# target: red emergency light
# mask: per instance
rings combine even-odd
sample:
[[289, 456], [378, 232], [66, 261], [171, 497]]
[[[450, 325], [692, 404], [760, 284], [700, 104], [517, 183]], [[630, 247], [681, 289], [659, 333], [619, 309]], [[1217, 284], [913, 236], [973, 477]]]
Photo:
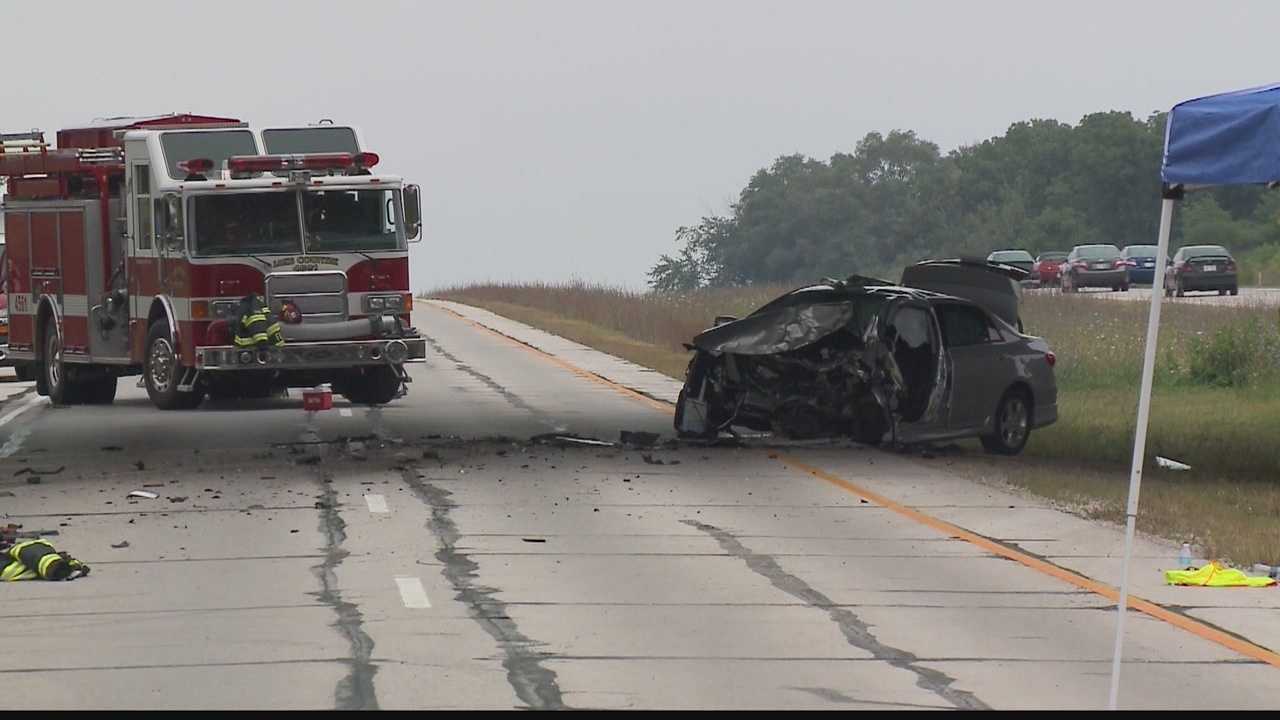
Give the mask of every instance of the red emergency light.
[[189, 178], [198, 177], [202, 178], [208, 174], [213, 168], [214, 164], [212, 160], [208, 158], [194, 158], [177, 162], [177, 168], [185, 173]]

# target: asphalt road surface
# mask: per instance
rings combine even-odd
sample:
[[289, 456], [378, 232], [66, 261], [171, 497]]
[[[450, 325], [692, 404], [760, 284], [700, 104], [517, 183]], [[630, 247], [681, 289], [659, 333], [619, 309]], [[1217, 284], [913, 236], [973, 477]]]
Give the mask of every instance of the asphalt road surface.
[[[130, 379], [112, 407], [55, 408], [23, 386], [7, 383], [0, 411], [0, 521], [58, 533], [49, 540], [91, 566], [91, 575], [69, 583], [25, 582], [0, 585], [5, 708], [824, 708], [1098, 708], [1106, 705], [1115, 616], [1107, 588], [1118, 579], [1118, 533], [1040, 504], [952, 476], [944, 458], [927, 459], [844, 445], [655, 448], [558, 444], [529, 438], [565, 433], [616, 442], [622, 429], [671, 435], [670, 407], [660, 401], [675, 385], [566, 344], [554, 358], [433, 305], [415, 317], [432, 342], [428, 365], [415, 367], [410, 395], [378, 411], [344, 403], [309, 418], [299, 396], [180, 412], [156, 411]], [[1277, 591], [1163, 587], [1158, 573], [1177, 551], [1144, 541], [1135, 564], [1135, 592], [1160, 605], [1130, 615], [1122, 705], [1157, 708], [1273, 707], [1280, 685]], [[156, 499], [128, 498], [133, 489], [155, 492]]]

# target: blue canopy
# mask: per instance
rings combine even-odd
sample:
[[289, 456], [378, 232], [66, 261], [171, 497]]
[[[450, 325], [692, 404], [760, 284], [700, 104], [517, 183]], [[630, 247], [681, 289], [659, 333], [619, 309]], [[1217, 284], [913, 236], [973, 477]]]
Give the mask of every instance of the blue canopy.
[[1162, 172], [1162, 180], [1169, 185], [1198, 186], [1260, 184], [1280, 181], [1280, 83], [1188, 100], [1174, 106], [1168, 117]]

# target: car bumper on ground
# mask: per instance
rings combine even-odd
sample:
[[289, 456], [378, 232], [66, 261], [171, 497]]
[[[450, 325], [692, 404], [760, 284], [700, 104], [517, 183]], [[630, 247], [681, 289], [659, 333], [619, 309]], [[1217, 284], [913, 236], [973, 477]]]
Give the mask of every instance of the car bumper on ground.
[[280, 370], [305, 369], [337, 369], [351, 367], [424, 362], [426, 357], [426, 341], [422, 338], [395, 338], [389, 339], [354, 341], [300, 342], [265, 348], [241, 348], [234, 346], [213, 346], [196, 348], [196, 366], [201, 369], [222, 371], [276, 369]]

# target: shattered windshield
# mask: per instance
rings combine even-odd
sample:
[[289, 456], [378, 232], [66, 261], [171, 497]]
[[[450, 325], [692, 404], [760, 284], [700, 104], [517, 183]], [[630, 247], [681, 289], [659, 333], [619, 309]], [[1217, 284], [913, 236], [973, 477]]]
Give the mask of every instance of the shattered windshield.
[[297, 193], [292, 191], [196, 195], [192, 201], [194, 212], [194, 254], [204, 256], [258, 254], [290, 254], [302, 252], [297, 205]]
[[397, 192], [389, 189], [363, 190], [342, 189], [338, 190], [310, 191], [303, 194], [303, 207], [306, 220], [308, 251], [379, 250], [394, 250], [401, 247], [402, 237], [399, 222], [399, 200]]

